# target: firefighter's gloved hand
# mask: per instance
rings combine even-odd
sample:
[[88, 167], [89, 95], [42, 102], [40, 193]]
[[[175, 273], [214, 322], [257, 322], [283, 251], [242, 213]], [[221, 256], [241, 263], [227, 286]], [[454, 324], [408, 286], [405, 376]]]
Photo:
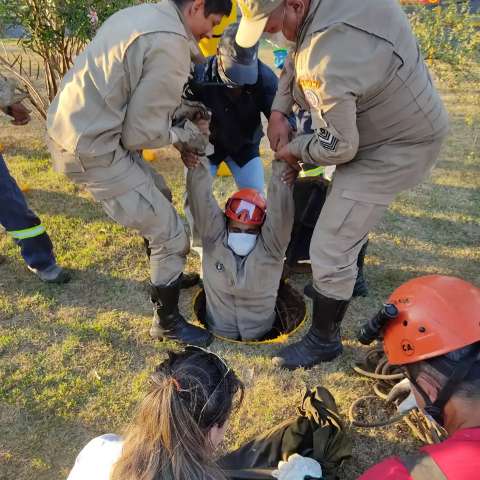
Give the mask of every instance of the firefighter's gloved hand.
[[399, 382], [392, 388], [387, 397], [387, 402], [393, 402], [403, 396], [407, 395], [402, 402], [398, 404], [397, 409], [400, 413], [404, 413], [416, 407], [418, 408], [417, 402], [411, 387], [410, 379], [406, 378]]
[[171, 132], [175, 138], [174, 146], [180, 151], [187, 150], [202, 156], [213, 154], [213, 147], [209, 141], [209, 136], [206, 132], [205, 134], [193, 121], [187, 120], [183, 123], [183, 127], [176, 126], [171, 128]]
[[279, 480], [293, 480], [316, 479], [322, 479], [322, 472], [321, 465], [314, 459], [302, 456], [298, 454], [294, 454], [289, 457], [288, 462], [280, 461], [278, 465], [278, 469], [273, 472], [271, 475]]
[[203, 119], [210, 121], [211, 117], [211, 114], [204, 104], [200, 102], [191, 100], [182, 99], [182, 103], [180, 105], [175, 111], [173, 117], [173, 124], [178, 125], [187, 120], [193, 121], [197, 117], [200, 115]]

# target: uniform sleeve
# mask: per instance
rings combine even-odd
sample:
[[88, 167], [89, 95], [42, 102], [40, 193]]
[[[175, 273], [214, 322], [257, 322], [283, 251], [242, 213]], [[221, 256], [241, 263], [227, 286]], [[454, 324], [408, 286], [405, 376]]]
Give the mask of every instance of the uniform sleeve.
[[294, 65], [290, 54], [286, 57], [285, 63], [280, 75], [277, 91], [271, 108], [272, 111], [279, 111], [288, 117], [292, 112], [293, 104], [292, 87], [291, 89], [294, 79]]
[[203, 242], [204, 240], [215, 241], [224, 231], [226, 227], [224, 212], [219, 207], [212, 190], [213, 178], [210, 173], [208, 166], [208, 158], [202, 157], [199, 165], [195, 168], [188, 170], [187, 175], [186, 188], [188, 197], [188, 201], [195, 226]]
[[396, 457], [391, 457], [373, 466], [359, 477], [358, 480], [412, 480], [407, 469], [403, 465]]
[[313, 134], [298, 135], [289, 144], [289, 151], [306, 163], [320, 165], [336, 165], [349, 162], [354, 158], [357, 152], [359, 143], [359, 136], [356, 124], [356, 104], [354, 98], [337, 103], [327, 114], [311, 109]]
[[383, 82], [392, 61], [392, 50], [390, 45], [364, 32], [359, 31], [343, 24], [339, 24], [312, 36], [308, 47], [307, 68], [308, 76], [297, 78], [311, 112], [313, 134], [298, 135], [289, 145], [290, 152], [305, 162], [320, 165], [336, 165], [349, 162], [356, 156], [359, 144], [359, 135], [356, 122], [357, 112], [357, 100], [367, 93], [374, 91], [376, 86]]
[[266, 219], [261, 231], [265, 247], [270, 252], [272, 256], [283, 259], [286, 250], [290, 241], [293, 224], [294, 214], [293, 186], [289, 186], [282, 182], [281, 177], [284, 172], [288, 168], [286, 163], [281, 161], [273, 161], [272, 166], [272, 175], [269, 183], [267, 199], [267, 212]]
[[159, 148], [171, 143], [171, 136], [170, 132], [172, 119], [175, 109], [180, 105], [184, 86], [187, 81], [190, 70], [190, 52], [188, 41], [180, 35], [168, 33], [153, 33], [141, 36], [128, 48], [124, 62], [130, 80], [131, 94], [126, 114], [122, 136], [123, 145], [129, 150], [138, 150], [146, 148]]
[[258, 104], [261, 111], [263, 113], [267, 120], [269, 119], [272, 107], [273, 102], [277, 91], [278, 85], [278, 79], [274, 72], [267, 66], [260, 62], [259, 63], [259, 67], [262, 72], [262, 86], [259, 99], [258, 97]]

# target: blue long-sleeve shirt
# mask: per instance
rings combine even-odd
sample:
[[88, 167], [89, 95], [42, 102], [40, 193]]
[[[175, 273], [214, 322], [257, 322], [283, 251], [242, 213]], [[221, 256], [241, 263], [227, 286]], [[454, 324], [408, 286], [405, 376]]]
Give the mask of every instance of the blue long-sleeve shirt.
[[210, 126], [211, 134], [210, 140], [215, 149], [215, 153], [209, 157], [211, 163], [218, 164], [229, 156], [241, 167], [253, 158], [259, 155], [259, 146], [263, 133], [261, 118], [262, 112], [268, 120], [278, 83], [277, 77], [271, 69], [259, 60], [257, 84], [244, 86], [236, 93], [231, 89], [226, 87], [217, 73], [216, 57], [208, 57], [207, 63], [195, 66], [193, 77], [189, 83], [191, 99], [202, 102], [212, 113], [212, 117]]

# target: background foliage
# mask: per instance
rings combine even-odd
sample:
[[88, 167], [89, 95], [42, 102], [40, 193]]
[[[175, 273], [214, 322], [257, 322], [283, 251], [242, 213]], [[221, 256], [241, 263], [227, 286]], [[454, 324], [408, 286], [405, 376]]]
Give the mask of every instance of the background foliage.
[[[117, 0], [113, 1], [93, 0], [86, 2], [82, 0], [0, 0], [0, 17], [2, 25], [13, 25], [22, 27], [24, 33], [19, 41], [25, 52], [29, 51], [39, 56], [40, 69], [25, 61], [26, 55], [12, 57], [5, 50], [0, 58], [0, 63], [4, 70], [18, 78], [28, 92], [34, 106], [44, 119], [49, 103], [57, 93], [61, 80], [72, 64], [75, 57], [92, 37], [103, 21], [118, 10], [136, 3], [135, 0]], [[34, 83], [43, 76], [41, 87]]]
[[457, 74], [471, 73], [473, 61], [478, 60], [480, 41], [480, 35], [478, 29], [475, 25], [476, 16], [470, 13], [469, 2], [458, 2], [454, 0], [447, 0], [432, 8], [417, 6], [409, 16], [414, 31], [425, 59], [435, 68], [442, 66], [446, 64]]
[[[451, 88], [457, 88], [463, 82], [471, 82], [478, 83], [480, 79], [480, 71], [478, 67], [480, 42], [479, 12], [475, 14], [470, 13], [470, 1], [444, 0], [440, 5], [428, 8], [420, 6], [416, 7], [409, 15], [413, 30], [417, 38], [422, 52], [431, 69], [439, 80]], [[480, 105], [480, 97], [475, 91], [465, 90], [457, 92], [463, 102]], [[466, 122], [471, 128], [475, 122], [480, 121], [480, 116], [477, 110], [466, 117]]]
[[[25, 34], [19, 41], [25, 52], [29, 51], [39, 56], [38, 65], [32, 65], [30, 56], [28, 66], [23, 56], [11, 57], [6, 50], [0, 55], [0, 69], [16, 77], [27, 92], [33, 105], [44, 119], [48, 105], [57, 92], [61, 80], [72, 64], [75, 57], [92, 37], [104, 20], [118, 10], [139, 2], [141, 0], [118, 0], [114, 1], [96, 0], [85, 1], [81, 0], [0, 0], [0, 24], [21, 26]], [[479, 73], [473, 67], [478, 59], [480, 40], [480, 35], [473, 22], [474, 16], [469, 14], [469, 1], [444, 0], [440, 6], [428, 7], [421, 5], [410, 9], [410, 19], [424, 56], [440, 79], [448, 82], [450, 87]]]

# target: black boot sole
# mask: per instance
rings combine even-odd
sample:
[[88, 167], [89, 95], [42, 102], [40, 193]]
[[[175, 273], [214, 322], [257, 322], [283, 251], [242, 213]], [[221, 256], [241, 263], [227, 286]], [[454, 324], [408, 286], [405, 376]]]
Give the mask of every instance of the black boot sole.
[[175, 341], [181, 344], [186, 345], [193, 345], [205, 348], [209, 346], [213, 342], [214, 338], [212, 334], [209, 334], [209, 336], [205, 336], [205, 341], [200, 341], [193, 339], [182, 339], [181, 337], [174, 334], [168, 334], [163, 330], [159, 328], [155, 327], [151, 327], [149, 333], [152, 338], [161, 342], [170, 340], [171, 341]]
[[300, 360], [298, 362], [294, 362], [292, 358], [290, 364], [287, 359], [286, 359], [281, 356], [273, 357], [272, 361], [275, 365], [288, 370], [292, 371], [298, 368], [310, 369], [317, 365], [322, 363], [326, 363], [332, 361], [338, 357], [343, 353], [343, 348], [341, 345], [333, 351], [329, 352], [326, 351], [321, 354], [317, 355], [313, 357], [307, 362]]

